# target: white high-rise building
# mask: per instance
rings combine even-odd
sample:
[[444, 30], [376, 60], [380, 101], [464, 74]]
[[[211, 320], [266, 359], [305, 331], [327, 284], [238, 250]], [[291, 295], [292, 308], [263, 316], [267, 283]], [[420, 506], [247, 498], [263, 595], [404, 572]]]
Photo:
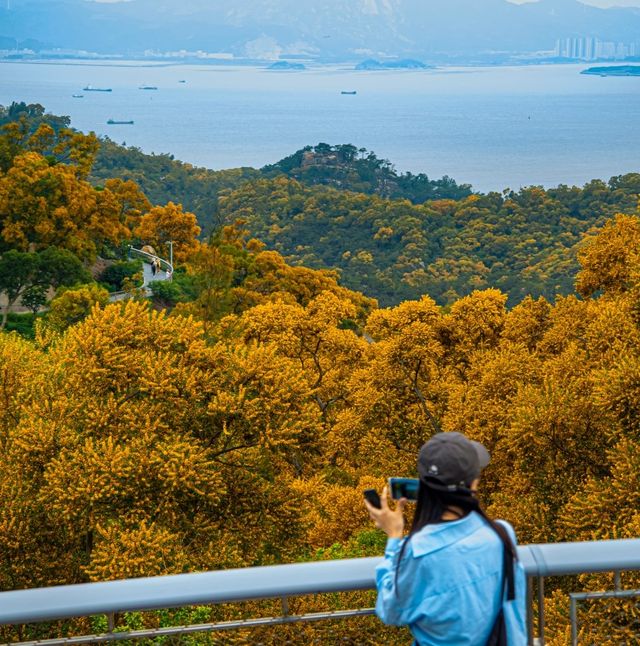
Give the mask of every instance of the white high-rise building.
[[598, 59], [606, 59], [621, 60], [631, 56], [635, 56], [640, 50], [640, 44], [636, 43], [626, 43], [620, 42], [602, 41], [594, 37], [568, 37], [570, 38], [560, 39], [556, 42], [555, 52], [555, 56], [562, 58], [587, 61], [592, 61]]

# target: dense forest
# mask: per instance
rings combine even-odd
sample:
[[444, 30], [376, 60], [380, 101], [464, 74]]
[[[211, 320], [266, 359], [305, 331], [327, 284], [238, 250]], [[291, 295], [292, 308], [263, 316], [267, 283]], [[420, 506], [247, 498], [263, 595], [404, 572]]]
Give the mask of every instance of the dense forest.
[[[488, 513], [512, 522], [522, 543], [640, 536], [640, 315], [640, 223], [638, 175], [590, 184], [582, 189], [558, 188], [415, 204], [321, 186], [307, 186], [290, 177], [258, 178], [220, 197], [219, 211], [228, 222], [204, 236], [195, 215], [175, 201], [155, 205], [134, 181], [104, 177], [98, 186], [90, 180], [101, 142], [59, 124], [17, 119], [6, 122], [0, 135], [0, 292], [5, 312], [39, 286], [41, 302], [25, 315], [31, 323], [26, 333], [0, 332], [0, 444], [0, 590], [295, 561], [379, 555], [385, 542], [362, 507], [362, 489], [382, 486], [388, 475], [414, 476], [416, 451], [436, 430], [461, 431], [487, 445], [493, 455], [481, 488]], [[423, 234], [405, 242], [404, 253], [434, 253], [436, 223], [472, 264], [490, 252], [469, 242], [502, 238], [503, 259], [520, 243], [519, 260], [533, 265], [538, 241], [527, 237], [532, 229], [546, 233], [539, 243], [553, 246], [547, 264], [572, 292], [552, 300], [470, 283], [459, 296], [455, 281], [445, 307], [427, 292], [382, 309], [376, 300], [346, 285], [346, 272], [291, 263], [278, 249], [279, 240], [294, 244], [283, 214], [292, 222], [319, 221], [353, 217], [350, 233], [356, 248], [375, 212], [398, 207], [406, 230]], [[411, 643], [409, 633], [366, 618], [334, 623], [240, 631], [224, 636], [224, 643]], [[588, 644], [634, 643], [638, 608], [619, 600], [581, 614], [581, 638]], [[162, 255], [172, 239], [177, 263], [173, 282], [156, 284], [152, 299], [144, 298], [125, 269], [127, 243], [150, 244]], [[547, 644], [568, 646], [568, 591], [612, 587], [608, 573], [570, 581], [547, 581]], [[120, 629], [239, 618], [250, 612], [274, 612], [268, 603], [117, 616]], [[101, 618], [1, 630], [2, 641], [104, 630]], [[290, 600], [292, 612], [369, 606], [372, 592]], [[132, 298], [109, 305], [108, 292], [87, 273], [108, 260], [111, 281], [124, 282]], [[253, 232], [262, 207], [273, 216], [261, 241]], [[640, 576], [624, 574], [623, 586], [637, 589]], [[196, 643], [222, 643], [218, 637], [198, 635]]]
[[476, 289], [499, 288], [509, 294], [509, 305], [514, 305], [527, 295], [543, 296], [549, 300], [572, 292], [572, 277], [578, 269], [577, 255], [583, 235], [617, 212], [630, 213], [635, 211], [640, 191], [640, 173], [611, 179], [608, 184], [596, 179], [582, 188], [561, 186], [547, 191], [537, 187], [485, 195], [473, 195], [457, 200], [438, 200], [415, 205], [406, 200], [394, 200], [328, 188], [311, 188], [289, 179], [257, 180], [243, 185], [220, 200], [221, 219], [226, 222], [241, 216], [250, 232], [284, 255], [289, 262], [317, 268], [327, 267], [338, 269], [344, 285], [376, 298], [384, 305], [392, 305], [429, 293], [439, 304], [449, 305]]

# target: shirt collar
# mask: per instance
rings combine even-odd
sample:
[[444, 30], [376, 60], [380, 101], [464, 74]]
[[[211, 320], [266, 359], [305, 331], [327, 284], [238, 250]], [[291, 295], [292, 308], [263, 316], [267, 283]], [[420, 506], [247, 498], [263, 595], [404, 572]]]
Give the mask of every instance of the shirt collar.
[[459, 520], [427, 525], [411, 537], [411, 544], [413, 555], [418, 557], [435, 552], [468, 537], [486, 525], [484, 519], [477, 513], [472, 511], [465, 517]]

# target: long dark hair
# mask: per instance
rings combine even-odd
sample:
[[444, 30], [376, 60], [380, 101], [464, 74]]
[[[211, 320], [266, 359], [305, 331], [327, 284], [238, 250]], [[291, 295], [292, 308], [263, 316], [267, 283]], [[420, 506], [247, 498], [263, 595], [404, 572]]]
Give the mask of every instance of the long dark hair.
[[441, 490], [420, 479], [416, 508], [410, 532], [402, 544], [396, 565], [395, 582], [396, 595], [398, 591], [398, 574], [405, 549], [412, 536], [428, 525], [441, 523], [443, 514], [451, 507], [456, 507], [462, 510], [462, 518], [473, 511], [477, 512], [498, 536], [503, 544], [508, 556], [513, 560], [517, 560], [517, 551], [505, 527], [489, 518], [484, 511], [474, 492], [469, 489], [461, 488], [454, 492]]

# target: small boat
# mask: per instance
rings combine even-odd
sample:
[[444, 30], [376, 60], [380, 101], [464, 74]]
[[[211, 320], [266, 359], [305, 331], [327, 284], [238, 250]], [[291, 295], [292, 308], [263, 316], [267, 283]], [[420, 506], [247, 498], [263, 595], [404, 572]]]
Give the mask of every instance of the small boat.
[[112, 88], [95, 88], [90, 85], [88, 85], [82, 89], [84, 90], [82, 91], [89, 92], [112, 92]]
[[84, 98], [84, 95], [78, 94], [74, 94], [73, 93], [72, 98]]
[[186, 80], [180, 80], [177, 82], [182, 83], [186, 83]]
[[131, 120], [117, 120], [109, 119], [107, 122], [108, 125], [133, 125], [135, 121]]
[[146, 86], [140, 86], [139, 89], [142, 90], [158, 90], [158, 87], [154, 86], [148, 86], [144, 85]]
[[357, 93], [357, 91], [342, 91], [341, 94], [344, 95], [356, 95]]

